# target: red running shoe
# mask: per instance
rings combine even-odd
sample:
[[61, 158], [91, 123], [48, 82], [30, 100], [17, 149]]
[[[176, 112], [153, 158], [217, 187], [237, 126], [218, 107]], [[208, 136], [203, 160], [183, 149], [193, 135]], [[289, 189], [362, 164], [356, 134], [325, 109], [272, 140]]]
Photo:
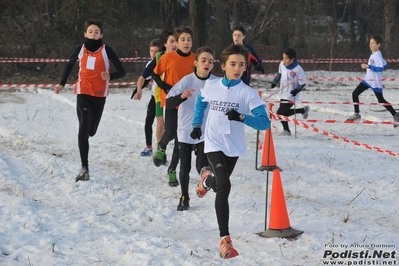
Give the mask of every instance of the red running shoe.
[[220, 242], [220, 257], [224, 259], [229, 259], [238, 256], [239, 254], [233, 247], [232, 242], [230, 236], [226, 236], [222, 238]]
[[205, 187], [204, 184], [205, 181], [208, 177], [213, 175], [213, 174], [210, 167], [208, 166], [204, 166], [201, 170], [200, 176], [201, 174], [201, 179], [199, 183], [197, 184], [196, 193], [197, 191], [197, 196], [201, 198], [205, 196], [206, 194], [210, 189], [209, 187]]

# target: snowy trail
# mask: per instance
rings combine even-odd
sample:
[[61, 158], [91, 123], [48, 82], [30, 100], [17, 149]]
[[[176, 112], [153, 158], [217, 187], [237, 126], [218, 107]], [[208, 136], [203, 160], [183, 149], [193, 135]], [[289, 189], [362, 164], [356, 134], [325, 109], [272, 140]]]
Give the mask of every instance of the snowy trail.
[[[91, 181], [75, 183], [74, 178], [79, 169], [79, 158], [77, 146], [77, 121], [75, 107], [75, 95], [68, 91], [56, 96], [49, 90], [39, 90], [35, 92], [2, 92], [0, 107], [0, 224], [0, 265], [254, 265], [321, 265], [324, 251], [332, 244], [382, 244], [399, 246], [397, 238], [399, 229], [398, 202], [398, 158], [372, 151], [298, 127], [298, 138], [280, 136], [281, 125], [274, 122], [273, 137], [278, 165], [284, 170], [281, 175], [292, 228], [306, 231], [295, 241], [262, 238], [255, 234], [264, 230], [266, 179], [267, 173], [254, 170], [256, 135], [255, 130], [247, 129], [247, 154], [240, 158], [232, 177], [232, 191], [230, 197], [230, 229], [234, 244], [241, 255], [236, 258], [225, 262], [219, 258], [218, 243], [219, 239], [214, 208], [214, 192], [201, 199], [196, 197], [194, 190], [199, 178], [193, 167], [190, 183], [191, 209], [185, 212], [177, 212], [176, 208], [180, 194], [180, 188], [170, 188], [165, 177], [166, 167], [154, 167], [150, 158], [141, 157], [140, 152], [144, 146], [143, 122], [150, 91], [145, 91], [142, 101], [130, 101], [130, 90], [111, 92], [96, 136], [90, 140], [90, 163]], [[398, 130], [386, 125], [372, 125], [314, 124], [318, 128], [362, 142], [399, 152]], [[335, 106], [311, 105], [310, 117], [317, 119], [342, 119], [352, 112], [352, 106]], [[334, 92], [317, 91], [310, 87], [305, 100], [312, 101], [321, 99], [347, 101], [352, 87], [339, 87]], [[390, 119], [387, 113], [374, 112], [365, 106], [362, 110], [366, 116], [375, 119]], [[387, 88], [385, 97], [393, 102], [399, 102], [397, 90]], [[334, 251], [342, 252], [346, 250], [335, 246]], [[172, 148], [171, 144], [167, 151], [169, 158]], [[269, 173], [269, 185], [273, 176]], [[372, 95], [364, 94], [373, 101]], [[260, 137], [263, 142], [263, 131]]]

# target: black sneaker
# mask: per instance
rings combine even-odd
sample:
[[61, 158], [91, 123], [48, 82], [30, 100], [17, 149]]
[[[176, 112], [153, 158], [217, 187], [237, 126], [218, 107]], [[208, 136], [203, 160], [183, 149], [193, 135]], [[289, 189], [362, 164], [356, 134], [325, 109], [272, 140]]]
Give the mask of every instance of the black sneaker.
[[177, 179], [177, 175], [176, 170], [172, 169], [168, 169], [167, 176], [167, 177], [169, 180], [169, 186], [173, 187], [177, 187], [179, 184], [179, 183]]
[[78, 174], [76, 178], [75, 177], [76, 182], [81, 181], [86, 181], [90, 180], [89, 175], [89, 171], [88, 167], [83, 166], [81, 169], [80, 173]]
[[189, 197], [181, 196], [179, 204], [177, 207], [177, 211], [181, 211], [188, 210], [190, 208], [189, 201], [190, 201]]
[[[393, 115], [393, 118], [394, 122], [399, 122], [399, 113], [396, 113], [394, 117]], [[395, 128], [399, 126], [399, 123], [398, 123], [394, 125], [394, 129]]]
[[303, 115], [302, 113], [303, 119], [307, 119], [309, 114], [310, 109], [311, 108], [307, 105], [303, 107], [304, 111]]

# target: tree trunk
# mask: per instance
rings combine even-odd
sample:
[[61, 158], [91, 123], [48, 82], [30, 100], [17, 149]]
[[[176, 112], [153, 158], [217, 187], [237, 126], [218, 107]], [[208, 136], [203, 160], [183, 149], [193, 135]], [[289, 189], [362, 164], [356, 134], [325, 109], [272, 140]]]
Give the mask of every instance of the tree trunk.
[[217, 34], [216, 37], [216, 41], [219, 45], [219, 46], [223, 48], [230, 43], [232, 43], [231, 31], [230, 27], [229, 22], [228, 12], [226, 12], [226, 6], [225, 0], [214, 0], [214, 11], [216, 19], [216, 25], [215, 29]]
[[239, 25], [238, 16], [237, 4], [238, 0], [233, 0], [233, 7], [232, 14], [232, 18], [233, 22], [232, 20], [233, 27], [235, 27]]
[[384, 41], [385, 43], [385, 56], [388, 57], [390, 56], [393, 44], [392, 41], [392, 30], [395, 24], [395, 15], [398, 3], [398, 0], [384, 0], [384, 7], [385, 27]]
[[297, 6], [298, 14], [297, 21], [295, 24], [294, 46], [295, 47], [299, 49], [302, 48], [306, 48], [306, 43], [305, 38], [306, 36], [305, 31], [306, 33], [306, 28], [305, 17], [307, 13], [306, 11], [307, 9], [306, 0], [300, 0], [296, 2]]
[[354, 5], [353, 0], [349, 0], [349, 11], [348, 16], [349, 28], [350, 34], [349, 32], [350, 42], [350, 49], [351, 53], [355, 49], [356, 45], [355, 25], [354, 21], [356, 17], [356, 10], [354, 7]]
[[166, 22], [167, 27], [173, 29], [179, 25], [178, 14], [178, 5], [177, 0], [164, 0], [165, 4], [164, 8], [165, 12], [165, 16]]
[[197, 48], [206, 44], [206, 39], [207, 35], [206, 34], [207, 30], [206, 7], [207, 9], [206, 1], [200, 0], [195, 0], [193, 1], [189, 1], [190, 22], [190, 26], [192, 27], [194, 33], [193, 40], [193, 47]]
[[[331, 39], [330, 54], [330, 58], [333, 58], [334, 56], [334, 50], [337, 39], [337, 30], [338, 32], [337, 23], [337, 4], [336, 0], [334, 0], [331, 2], [333, 6], [333, 19], [331, 27]], [[329, 71], [333, 70], [332, 69], [332, 64], [330, 63], [329, 67]]]
[[368, 40], [369, 36], [368, 35], [368, 25], [367, 12], [366, 12], [368, 8], [363, 4], [363, 0], [356, 0], [356, 9], [358, 24], [358, 40], [357, 49], [361, 51], [362, 53], [367, 51], [368, 49], [369, 51], [368, 44]]

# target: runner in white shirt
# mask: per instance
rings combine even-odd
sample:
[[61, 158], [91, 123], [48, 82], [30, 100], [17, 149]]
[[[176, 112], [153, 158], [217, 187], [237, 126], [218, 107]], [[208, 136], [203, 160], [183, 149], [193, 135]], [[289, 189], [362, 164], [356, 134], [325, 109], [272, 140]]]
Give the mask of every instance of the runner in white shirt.
[[[394, 122], [399, 122], [399, 115], [391, 105], [384, 99], [382, 89], [383, 91], [382, 80], [382, 71], [387, 67], [387, 63], [383, 58], [381, 53], [379, 49], [383, 40], [380, 36], [376, 35], [371, 38], [369, 43], [370, 49], [372, 53], [369, 59], [367, 64], [363, 63], [361, 64], [361, 68], [366, 70], [366, 74], [363, 80], [356, 88], [352, 93], [352, 99], [355, 104], [354, 109], [355, 113], [346, 120], [361, 120], [360, 108], [358, 104], [359, 102], [359, 95], [368, 89], [371, 88], [377, 98], [379, 103], [389, 104], [383, 106], [390, 112], [393, 117]], [[398, 127], [399, 124], [395, 124], [394, 127]]]
[[[306, 81], [304, 71], [297, 61], [296, 56], [296, 51], [291, 48], [286, 48], [283, 52], [283, 60], [279, 66], [279, 71], [276, 77], [272, 83], [271, 88], [274, 88], [280, 80], [280, 87], [279, 94], [281, 102], [277, 111], [277, 114], [285, 116], [291, 116], [297, 113], [302, 114], [304, 119], [307, 119], [308, 115], [310, 109], [309, 106], [305, 106], [302, 108], [296, 108], [296, 106], [292, 109], [294, 102], [299, 100], [301, 96], [301, 90], [306, 86]], [[281, 122], [283, 127], [282, 135], [290, 136], [291, 132], [287, 121], [282, 120]]]
[[245, 70], [249, 54], [248, 50], [241, 45], [231, 45], [222, 52], [221, 59], [221, 66], [225, 74], [223, 78], [207, 80], [197, 100], [193, 120], [193, 130], [190, 135], [194, 139], [201, 139], [203, 130], [201, 129], [206, 108], [209, 108], [206, 120], [204, 149], [214, 175], [203, 174], [201, 180], [197, 186], [197, 195], [202, 198], [211, 187], [216, 193], [215, 206], [220, 238], [220, 254], [222, 258], [227, 259], [237, 256], [238, 252], [233, 248], [229, 231], [229, 204], [228, 199], [231, 187], [230, 178], [239, 156], [243, 155], [246, 149], [244, 124], [259, 130], [266, 130], [271, 125], [265, 110], [265, 103], [258, 95], [257, 91], [243, 83], [240, 78]]
[[[209, 165], [207, 158], [204, 152], [204, 141], [202, 137], [199, 139], [192, 139], [190, 136], [192, 129], [191, 123], [194, 116], [194, 108], [197, 97], [207, 80], [218, 79], [210, 73], [214, 66], [214, 61], [215, 53], [213, 49], [204, 46], [197, 49], [194, 64], [195, 68], [194, 72], [184, 77], [172, 87], [167, 96], [166, 103], [166, 108], [176, 108], [178, 105], [178, 123], [177, 134], [178, 140], [180, 165], [179, 178], [181, 189], [181, 194], [180, 201], [177, 207], [178, 211], [188, 210], [190, 206], [189, 203], [190, 199], [188, 193], [191, 167], [192, 151], [195, 150], [197, 156], [196, 167], [199, 174], [202, 168], [207, 169]], [[204, 122], [201, 129], [204, 130], [205, 124]]]

